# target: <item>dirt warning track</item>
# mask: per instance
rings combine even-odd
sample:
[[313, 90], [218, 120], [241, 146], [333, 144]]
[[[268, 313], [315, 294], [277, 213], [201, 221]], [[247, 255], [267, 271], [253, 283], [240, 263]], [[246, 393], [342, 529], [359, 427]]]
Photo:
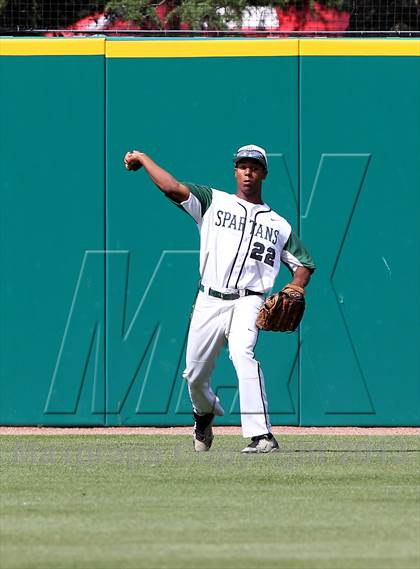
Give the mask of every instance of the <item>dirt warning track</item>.
[[[37, 435], [41, 436], [68, 435], [162, 435], [191, 435], [192, 426], [174, 427], [31, 427], [5, 426], [0, 428], [0, 435]], [[307, 427], [279, 426], [273, 428], [273, 433], [277, 435], [357, 435], [382, 436], [409, 435], [420, 435], [420, 427]], [[241, 435], [241, 428], [229, 426], [216, 426], [213, 431], [218, 435]]]

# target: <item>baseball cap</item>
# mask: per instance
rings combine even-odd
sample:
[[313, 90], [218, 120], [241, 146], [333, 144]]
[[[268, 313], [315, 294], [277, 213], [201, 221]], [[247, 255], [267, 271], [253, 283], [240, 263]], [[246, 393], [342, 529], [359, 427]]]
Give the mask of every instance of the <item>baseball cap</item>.
[[266, 171], [268, 168], [267, 157], [266, 152], [263, 148], [255, 145], [249, 144], [251, 145], [246, 145], [239, 148], [236, 153], [234, 157], [234, 161], [235, 165], [242, 159], [250, 158], [256, 160], [261, 163]]

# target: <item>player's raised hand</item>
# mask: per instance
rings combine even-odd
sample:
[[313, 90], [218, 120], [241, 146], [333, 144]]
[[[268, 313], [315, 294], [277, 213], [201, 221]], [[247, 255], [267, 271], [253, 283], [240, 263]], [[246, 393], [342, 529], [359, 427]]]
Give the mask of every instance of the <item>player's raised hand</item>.
[[131, 171], [135, 171], [139, 170], [142, 166], [142, 155], [139, 151], [133, 150], [126, 153], [124, 159], [124, 164], [126, 169]]

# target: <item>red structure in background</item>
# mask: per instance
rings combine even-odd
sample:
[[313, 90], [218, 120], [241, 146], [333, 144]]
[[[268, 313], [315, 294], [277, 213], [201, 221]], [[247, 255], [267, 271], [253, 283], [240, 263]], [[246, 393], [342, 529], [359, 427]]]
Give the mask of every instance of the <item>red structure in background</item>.
[[348, 28], [350, 17], [349, 12], [341, 11], [323, 6], [316, 2], [312, 11], [308, 8], [299, 10], [293, 6], [285, 10], [276, 7], [279, 23], [279, 30], [284, 32], [299, 31], [344, 31]]
[[[284, 9], [278, 7], [272, 8], [270, 22], [266, 24], [263, 17], [257, 24], [250, 18], [244, 17], [240, 30], [245, 36], [254, 35], [258, 32], [266, 32], [271, 35], [279, 32], [283, 35], [292, 32], [302, 31], [309, 32], [320, 32], [324, 31], [337, 32], [344, 31], [348, 28], [350, 16], [348, 12], [326, 7], [315, 2], [312, 9], [308, 7], [299, 10], [294, 6]], [[49, 32], [43, 35], [50, 37], [54, 36], [69, 37], [74, 36], [74, 32], [93, 32], [100, 33], [104, 31], [111, 31], [118, 35], [127, 35], [123, 32], [132, 30], [137, 31], [143, 30], [152, 31], [156, 29], [152, 23], [141, 26], [135, 22], [116, 19], [103, 13], [96, 13], [78, 21], [66, 29], [69, 31], [59, 32]], [[171, 7], [165, 2], [158, 5], [155, 9], [156, 15], [160, 22], [162, 31], [171, 29], [166, 19]], [[188, 23], [180, 23], [178, 30], [189, 30]], [[228, 26], [232, 29], [238, 30], [238, 27]]]

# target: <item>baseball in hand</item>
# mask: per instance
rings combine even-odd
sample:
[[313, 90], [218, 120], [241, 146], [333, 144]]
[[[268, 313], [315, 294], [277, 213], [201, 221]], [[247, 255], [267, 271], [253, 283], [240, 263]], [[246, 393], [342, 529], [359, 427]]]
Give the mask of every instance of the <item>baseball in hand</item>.
[[135, 152], [133, 152], [135, 151], [129, 152], [125, 155], [124, 162], [126, 169], [131, 171], [135, 171], [139, 170], [142, 166], [142, 164], [140, 160], [135, 156]]

